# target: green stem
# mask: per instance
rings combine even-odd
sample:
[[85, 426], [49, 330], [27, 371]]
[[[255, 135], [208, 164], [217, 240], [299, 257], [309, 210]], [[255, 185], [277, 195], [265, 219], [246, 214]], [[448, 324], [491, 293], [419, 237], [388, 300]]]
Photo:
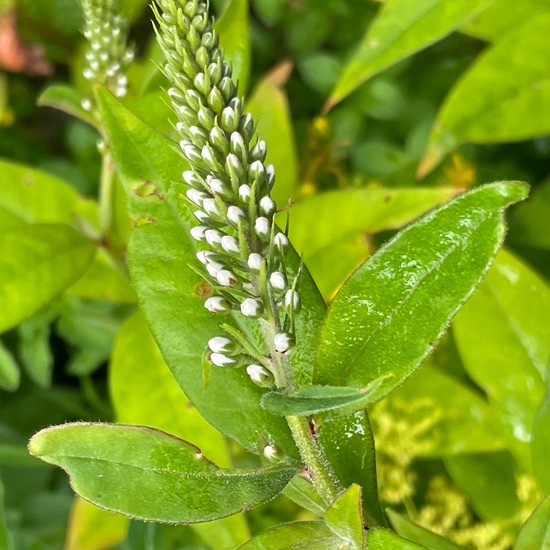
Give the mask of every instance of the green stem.
[[103, 153], [102, 162], [99, 197], [99, 224], [102, 237], [105, 237], [111, 225], [113, 212], [113, 192], [114, 170], [114, 164], [110, 152]]

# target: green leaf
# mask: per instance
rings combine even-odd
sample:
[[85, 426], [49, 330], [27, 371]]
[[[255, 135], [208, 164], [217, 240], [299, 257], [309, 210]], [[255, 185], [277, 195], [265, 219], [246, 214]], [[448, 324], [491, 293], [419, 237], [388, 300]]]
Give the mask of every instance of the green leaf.
[[4, 300], [2, 315], [0, 319], [0, 332], [4, 332], [35, 313], [50, 302], [81, 276], [91, 263], [96, 252], [96, 245], [66, 225], [33, 225], [16, 230], [0, 237], [0, 292]]
[[[180, 180], [182, 171], [186, 165], [174, 148], [174, 144], [145, 124], [125, 109], [107, 92], [99, 89], [97, 98], [120, 178], [127, 192], [129, 213], [136, 225], [129, 242], [129, 260], [131, 273], [143, 311], [164, 357], [177, 381], [191, 401], [211, 424], [249, 449], [256, 450], [258, 439], [275, 442], [289, 454], [296, 454], [294, 443], [284, 419], [275, 417], [260, 407], [261, 389], [251, 384], [249, 377], [243, 369], [211, 369], [208, 386], [204, 384], [202, 370], [202, 356], [209, 338], [220, 335], [220, 323], [232, 321], [228, 315], [214, 316], [204, 308], [203, 285], [201, 279], [188, 265], [195, 265], [195, 245], [188, 232], [193, 214], [179, 207], [182, 201], [177, 191], [168, 193], [172, 183]], [[138, 191], [146, 183], [156, 192], [145, 197]], [[185, 218], [178, 217], [175, 213], [181, 210]]]
[[384, 69], [440, 40], [476, 16], [496, 0], [462, 0], [458, 3], [454, 0], [418, 0], [414, 2], [407, 0], [388, 0], [364, 37], [359, 47], [344, 70], [332, 92], [327, 106], [329, 107], [339, 102], [366, 80]]
[[524, 25], [536, 17], [542, 16], [548, 14], [548, 4], [547, 0], [524, 0], [520, 3], [514, 0], [498, 0], [481, 14], [469, 21], [459, 30], [466, 33], [491, 42], [496, 42], [509, 33]]
[[374, 397], [380, 399], [408, 377], [433, 348], [455, 313], [468, 297], [485, 273], [504, 237], [503, 211], [506, 206], [526, 197], [526, 186], [518, 183], [496, 183], [480, 187], [462, 195], [409, 226], [375, 254], [352, 275], [336, 296], [326, 317], [317, 357], [315, 382], [321, 384], [363, 386], [383, 375], [393, 374], [381, 384]]
[[286, 394], [275, 391], [264, 394], [261, 400], [262, 407], [274, 414], [281, 416], [308, 416], [319, 413], [335, 410], [343, 414], [349, 414], [365, 408], [372, 402], [371, 395], [388, 375], [386, 375], [370, 383], [367, 387], [359, 389], [348, 387], [322, 386], [307, 386], [291, 394]]
[[54, 359], [52, 351], [50, 347], [50, 325], [56, 319], [59, 314], [57, 303], [52, 307], [48, 307], [34, 316], [22, 322], [18, 327], [19, 339], [19, 354], [22, 364], [30, 378], [37, 384], [42, 387], [47, 388], [51, 386]]
[[419, 168], [419, 176], [425, 175], [437, 165], [445, 155], [462, 143], [510, 142], [524, 140], [550, 133], [550, 123], [547, 117], [540, 116], [540, 107], [550, 101], [550, 60], [545, 53], [546, 37], [550, 31], [550, 14], [535, 18], [516, 31], [507, 35], [481, 56], [462, 78], [446, 99], [438, 114], [432, 130], [427, 148]]
[[392, 526], [398, 534], [412, 541], [422, 545], [430, 550], [461, 550], [461, 547], [446, 539], [426, 529], [417, 525], [404, 516], [397, 513], [391, 510], [386, 511]]
[[385, 529], [375, 529], [368, 531], [367, 544], [368, 550], [412, 550], [425, 549], [425, 546], [417, 544], [399, 536], [392, 532]]
[[519, 513], [520, 507], [516, 490], [516, 484], [517, 466], [510, 453], [506, 452], [456, 456], [445, 459], [445, 465], [454, 482], [467, 496], [473, 509], [480, 518], [487, 522], [493, 522], [510, 518]]
[[174, 523], [193, 523], [221, 518], [253, 507], [272, 498], [281, 491], [295, 473], [293, 468], [281, 467], [241, 470], [222, 470], [204, 458], [199, 449], [183, 441], [156, 430], [142, 427], [82, 423], [64, 425], [46, 429], [33, 436], [29, 444], [30, 453], [44, 461], [61, 467], [69, 474], [72, 487], [80, 496], [103, 508], [144, 520]]
[[[79, 218], [94, 225], [97, 219], [97, 205], [91, 201], [81, 198], [75, 190], [67, 183], [49, 174], [24, 166], [4, 160], [0, 160], [0, 223], [4, 229], [17, 228], [26, 224], [47, 223], [55, 223], [78, 226]], [[12, 226], [6, 228], [4, 219], [9, 216]]]
[[504, 448], [505, 440], [498, 432], [492, 412], [486, 401], [475, 392], [452, 377], [429, 365], [425, 365], [414, 373], [404, 384], [393, 391], [380, 406], [396, 412], [392, 416], [397, 419], [408, 411], [414, 418], [415, 425], [429, 426], [422, 435], [417, 435], [423, 444], [418, 448], [418, 456], [435, 457], [496, 451]]
[[6, 518], [4, 503], [4, 486], [0, 477], [0, 548], [4, 550], [12, 550], [13, 548], [12, 540], [8, 528]]
[[360, 411], [355, 413], [343, 416], [337, 413], [328, 413], [322, 417], [316, 427], [316, 438], [325, 456], [339, 480], [342, 486], [347, 487], [353, 484], [363, 487], [362, 495], [363, 499], [363, 512], [366, 524], [370, 526], [387, 526], [387, 521], [380, 507], [378, 496], [374, 439], [368, 416], [366, 411]]
[[308, 521], [301, 521], [278, 525], [262, 532], [240, 547], [238, 550], [335, 550], [342, 542], [340, 538], [334, 535], [330, 529], [322, 522]]
[[18, 389], [20, 381], [20, 372], [19, 367], [12, 354], [5, 347], [0, 339], [0, 389], [7, 391], [14, 391]]
[[287, 96], [283, 88], [290, 74], [291, 66], [287, 63], [282, 63], [265, 77], [258, 85], [246, 103], [246, 108], [254, 117], [257, 122], [257, 133], [267, 143], [267, 157], [266, 162], [271, 163], [275, 166], [276, 174], [276, 182], [272, 192], [272, 197], [279, 207], [285, 206], [295, 193], [298, 174], [298, 164], [296, 148]]
[[550, 496], [547, 496], [535, 510], [522, 527], [519, 533], [516, 541], [512, 550], [550, 550]]
[[522, 466], [529, 471], [531, 466], [529, 443], [531, 439], [533, 418], [542, 400], [545, 388], [543, 381], [547, 361], [550, 354], [550, 289], [528, 266], [508, 252], [501, 251], [483, 283], [455, 319], [453, 326], [456, 343], [466, 369], [473, 380], [487, 393], [492, 408], [511, 449]]
[[86, 111], [83, 107], [82, 104], [86, 97], [83, 93], [72, 87], [61, 85], [52, 85], [45, 90], [37, 100], [37, 105], [52, 107], [65, 112], [97, 128], [97, 122], [90, 111]]
[[310, 480], [306, 479], [303, 475], [296, 475], [291, 481], [283, 490], [283, 494], [295, 502], [295, 503], [318, 516], [323, 516], [326, 510], [326, 505], [313, 486]]
[[374, 188], [333, 191], [319, 194], [295, 203], [292, 208], [289, 237], [294, 247], [299, 251], [325, 298], [329, 297], [345, 280], [371, 253], [365, 234], [371, 234], [391, 229], [397, 229], [412, 221], [428, 210], [451, 199], [458, 191], [454, 188], [435, 188], [393, 189]]
[[349, 547], [356, 550], [362, 550], [364, 546], [365, 531], [363, 525], [361, 488], [359, 485], [353, 484], [336, 499], [326, 512], [325, 519], [327, 526], [337, 535], [349, 544]]
[[226, 57], [231, 63], [233, 68], [233, 78], [238, 84], [239, 95], [243, 95], [247, 92], [250, 69], [250, 46], [248, 12], [248, 0], [229, 0], [225, 10], [216, 22], [215, 26], [220, 38], [220, 45], [223, 49]]
[[539, 486], [545, 494], [550, 494], [550, 472], [548, 466], [548, 458], [550, 455], [550, 432], [549, 428], [550, 424], [550, 359], [547, 366], [546, 386], [546, 394], [535, 415], [533, 423], [533, 434], [531, 447], [533, 471]]

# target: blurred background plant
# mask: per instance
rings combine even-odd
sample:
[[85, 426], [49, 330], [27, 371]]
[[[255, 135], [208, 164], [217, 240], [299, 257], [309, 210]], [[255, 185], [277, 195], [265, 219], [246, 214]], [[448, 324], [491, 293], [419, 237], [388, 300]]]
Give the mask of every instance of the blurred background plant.
[[[410, 3], [406, 0], [212, 0], [221, 42], [234, 67], [248, 108], [256, 117], [277, 171], [276, 203], [284, 206], [290, 200], [290, 235], [328, 302], [348, 275], [399, 228], [463, 190], [486, 181], [521, 178], [532, 185], [531, 199], [511, 211], [508, 250], [502, 251], [482, 286], [453, 322], [453, 329], [420, 371], [372, 411], [379, 458], [379, 478], [383, 502], [392, 509], [391, 524], [405, 536], [408, 528], [404, 516], [469, 548], [492, 550], [510, 548], [520, 527], [550, 488], [545, 459], [549, 448], [547, 363], [550, 352], [550, 234], [547, 221], [550, 215], [550, 60], [546, 38], [550, 32], [550, 3], [546, 0], [424, 0]], [[123, 194], [100, 136], [101, 125], [90, 110], [91, 82], [84, 77], [89, 60], [81, 6], [77, 0], [0, 0], [0, 373], [0, 548], [45, 549], [233, 548], [264, 527], [308, 515], [284, 496], [239, 518], [192, 527], [169, 527], [128, 521], [74, 499], [63, 474], [26, 455], [26, 440], [40, 428], [70, 420], [110, 420], [154, 426], [193, 441], [220, 464], [248, 464], [254, 459], [207, 425], [179, 390], [138, 312], [125, 267], [125, 246], [132, 223], [126, 213]], [[164, 97], [165, 80], [156, 67], [161, 61], [146, 0], [119, 0], [120, 15], [127, 21], [136, 57], [125, 73], [125, 106], [163, 133], [171, 133], [170, 112]]]

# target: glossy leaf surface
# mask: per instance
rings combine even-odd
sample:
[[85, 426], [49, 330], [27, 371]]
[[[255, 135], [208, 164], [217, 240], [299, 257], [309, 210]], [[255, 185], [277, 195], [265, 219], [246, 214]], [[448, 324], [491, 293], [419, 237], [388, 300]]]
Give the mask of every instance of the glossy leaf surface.
[[435, 206], [450, 200], [458, 191], [453, 188], [436, 188], [393, 189], [373, 188], [333, 191], [319, 194], [302, 200], [293, 205], [290, 211], [290, 228], [289, 235], [294, 247], [301, 254], [313, 277], [324, 296], [328, 298], [345, 280], [371, 253], [367, 235], [382, 231], [400, 228]]
[[528, 520], [524, 524], [521, 529], [512, 550], [550, 550], [550, 496], [547, 496], [535, 510]]
[[396, 531], [400, 535], [411, 541], [415, 542], [422, 545], [430, 550], [461, 550], [461, 547], [442, 537], [417, 525], [404, 516], [397, 513], [391, 510], [386, 511], [392, 526]]
[[385, 376], [380, 379], [374, 381], [365, 388], [359, 389], [348, 387], [322, 386], [307, 386], [296, 392], [288, 395], [273, 391], [262, 396], [261, 403], [262, 407], [276, 415], [285, 416], [308, 416], [319, 413], [334, 410], [344, 413], [351, 413], [363, 409], [372, 402], [370, 395], [378, 388]]
[[342, 541], [322, 522], [294, 522], [290, 523], [282, 524], [262, 532], [240, 547], [239, 550], [335, 550]]
[[328, 509], [325, 516], [325, 520], [329, 528], [342, 539], [348, 543], [350, 548], [357, 550], [362, 550], [364, 546], [365, 531], [363, 525], [361, 487], [357, 485], [351, 485], [345, 492], [340, 495]]
[[0, 237], [0, 293], [3, 297], [3, 310], [0, 322], [0, 333], [15, 326], [38, 311], [56, 297], [82, 275], [92, 261], [96, 252], [96, 245], [67, 226], [59, 225], [34, 225], [15, 230]]
[[342, 415], [337, 412], [323, 415], [316, 426], [316, 436], [324, 454], [343, 487], [347, 487], [354, 484], [362, 486], [363, 512], [365, 521], [368, 526], [387, 526], [386, 520], [379, 504], [376, 469], [374, 438], [369, 419], [366, 411], [359, 411], [353, 414]]
[[284, 207], [294, 195], [297, 181], [298, 169], [298, 162], [290, 112], [287, 96], [283, 88], [292, 68], [288, 63], [283, 63], [266, 76], [257, 86], [246, 103], [246, 109], [257, 119], [257, 134], [267, 143], [267, 155], [266, 162], [274, 164], [276, 172], [276, 182], [271, 194], [279, 208]]
[[215, 28], [219, 34], [220, 40], [220, 45], [223, 49], [226, 57], [232, 64], [234, 81], [238, 83], [239, 95], [243, 95], [247, 92], [250, 69], [250, 46], [248, 12], [248, 0], [229, 0], [224, 11], [218, 20], [216, 21]]
[[101, 507], [140, 519], [173, 523], [194, 523], [224, 517], [255, 506], [272, 498], [281, 491], [295, 473], [294, 469], [286, 467], [274, 467], [255, 470], [221, 470], [205, 459], [199, 449], [183, 441], [159, 431], [141, 427], [100, 424], [66, 424], [39, 432], [30, 440], [29, 449], [32, 454], [49, 463], [62, 467], [69, 474], [72, 487], [80, 496]]
[[535, 415], [533, 425], [533, 435], [531, 447], [533, 470], [535, 476], [540, 487], [545, 494], [550, 494], [550, 472], [548, 466], [548, 462], [550, 455], [550, 358], [549, 360], [546, 379], [546, 390], [544, 398]]
[[[275, 417], [260, 407], [259, 401], [263, 392], [251, 383], [245, 370], [211, 368], [207, 387], [203, 379], [202, 356], [209, 338], [219, 335], [221, 323], [232, 323], [228, 315], [214, 316], [204, 308], [204, 294], [209, 289], [189, 266], [195, 264], [195, 245], [188, 232], [192, 222], [192, 215], [187, 208], [183, 208], [179, 192], [170, 192], [171, 184], [180, 180], [185, 163], [174, 149], [174, 144], [126, 110], [105, 91], [100, 90], [97, 96], [105, 126], [113, 146], [113, 152], [119, 175], [127, 193], [129, 213], [136, 225], [129, 242], [129, 263], [137, 294], [141, 301], [142, 309], [165, 359], [180, 386], [199, 411], [211, 424], [249, 449], [256, 449], [259, 436], [266, 441], [276, 442], [290, 454], [295, 454], [294, 444], [285, 421]], [[152, 192], [145, 196], [140, 191], [144, 186]]]
[[332, 105], [340, 101], [366, 80], [386, 68], [443, 38], [491, 5], [496, 0], [463, 0], [459, 2], [452, 0], [419, 0], [412, 2], [405, 0], [389, 0], [383, 7], [379, 15], [371, 25], [354, 55], [344, 70], [331, 94], [328, 104]]
[[501, 251], [483, 283], [456, 318], [453, 326], [456, 342], [465, 367], [472, 379], [487, 392], [493, 409], [511, 448], [523, 467], [529, 470], [531, 461], [528, 444], [531, 438], [533, 418], [542, 400], [545, 388], [543, 378], [550, 353], [550, 291], [545, 283], [528, 266], [508, 252]]
[[483, 55], [469, 69], [452, 91], [445, 101], [434, 124], [426, 151], [419, 170], [420, 175], [428, 173], [445, 155], [462, 143], [510, 142], [524, 140], [550, 133], [550, 123], [546, 117], [540, 116], [541, 105], [546, 105], [550, 100], [550, 60], [545, 53], [546, 37], [550, 31], [550, 14], [534, 19], [499, 41]]
[[382, 382], [376, 397], [381, 398], [408, 377], [432, 349], [452, 317], [472, 292], [488, 268], [504, 236], [503, 209], [510, 204], [526, 197], [526, 186], [518, 183], [498, 183], [478, 188], [457, 198], [411, 225], [381, 249], [354, 273], [338, 293], [328, 312], [323, 328], [316, 369], [316, 383], [362, 387], [382, 375], [394, 375]]

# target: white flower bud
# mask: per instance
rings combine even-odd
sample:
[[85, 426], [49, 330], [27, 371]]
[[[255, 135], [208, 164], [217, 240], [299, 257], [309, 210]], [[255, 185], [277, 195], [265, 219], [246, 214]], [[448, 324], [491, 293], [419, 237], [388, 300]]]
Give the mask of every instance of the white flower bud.
[[208, 194], [204, 193], [192, 188], [187, 190], [186, 193], [187, 198], [193, 203], [198, 206], [202, 206], [203, 201], [207, 198], [208, 198]]
[[270, 276], [270, 283], [273, 288], [277, 290], [283, 290], [286, 288], [287, 284], [286, 278], [284, 274], [280, 272], [276, 271], [277, 272], [273, 272]]
[[260, 254], [256, 253], [251, 253], [248, 258], [248, 262], [247, 262], [250, 269], [254, 271], [260, 271], [261, 265], [263, 258]]
[[265, 458], [272, 462], [277, 463], [281, 462], [281, 460], [285, 457], [280, 448], [274, 445], [269, 445], [264, 448], [263, 453]]
[[221, 114], [221, 118], [220, 122], [223, 129], [228, 132], [232, 132], [236, 130], [238, 126], [239, 122], [239, 117], [233, 108], [229, 107], [225, 107]]
[[214, 296], [207, 299], [204, 304], [205, 308], [214, 313], [219, 313], [229, 311], [231, 310], [231, 304], [226, 298], [219, 296]]
[[291, 334], [284, 332], [286, 333], [279, 333], [275, 335], [274, 340], [274, 344], [275, 350], [281, 353], [284, 353], [291, 349], [294, 345], [294, 339]]
[[238, 158], [235, 154], [231, 153], [229, 153], [226, 158], [226, 161], [228, 165], [232, 167], [235, 171], [239, 171], [243, 168], [241, 168], [241, 164]]
[[204, 94], [208, 93], [209, 88], [209, 84], [210, 84], [204, 73], [198, 73], [195, 77], [193, 84], [197, 90]]
[[265, 216], [269, 217], [275, 212], [276, 208], [276, 206], [273, 200], [268, 196], [264, 196], [260, 201], [259, 205], [262, 212]]
[[190, 142], [186, 140], [180, 140], [180, 146], [186, 158], [191, 162], [201, 160], [201, 157], [199, 153], [197, 148]]
[[207, 271], [211, 277], [216, 278], [220, 271], [226, 267], [224, 265], [217, 262], [209, 262], [205, 264], [205, 266]]
[[231, 236], [227, 236], [222, 237], [221, 241], [221, 245], [224, 250], [229, 253], [240, 253], [240, 249], [238, 240]]
[[298, 292], [293, 289], [291, 289], [286, 292], [284, 299], [284, 304], [285, 308], [288, 312], [292, 311], [297, 312], [300, 307], [300, 300]]
[[258, 217], [255, 222], [255, 230], [258, 236], [265, 238], [269, 236], [270, 230], [270, 223], [268, 219], [264, 217]]
[[272, 189], [275, 181], [275, 168], [273, 164], [269, 164], [266, 168], [266, 172], [268, 185], [270, 189]]
[[214, 153], [212, 149], [209, 145], [204, 145], [201, 151], [201, 155], [203, 160], [210, 165], [215, 165], [217, 162]]
[[208, 227], [204, 226], [197, 226], [192, 228], [191, 228], [190, 232], [192, 237], [197, 241], [201, 241], [205, 240], [205, 233], [208, 229]]
[[260, 387], [269, 388], [273, 387], [274, 383], [274, 378], [271, 372], [264, 367], [256, 364], [252, 364], [245, 368], [252, 381]]
[[207, 138], [206, 134], [203, 129], [197, 126], [194, 125], [189, 127], [189, 132], [192, 136], [202, 138], [200, 139], [204, 140]]
[[213, 261], [213, 259], [216, 255], [217, 254], [211, 251], [200, 251], [196, 253], [197, 260], [198, 259], [202, 264], [206, 265], [209, 262]]
[[194, 212], [194, 214], [198, 221], [202, 223], [207, 223], [209, 222], [209, 218], [208, 214], [200, 210], [198, 210]]
[[259, 317], [263, 312], [263, 307], [262, 303], [258, 300], [253, 298], [246, 298], [241, 304], [240, 308], [243, 315], [248, 317], [255, 318]]
[[84, 98], [81, 103], [82, 108], [86, 111], [91, 111], [93, 106], [92, 101], [88, 98]]
[[257, 160], [257, 161], [252, 162], [249, 169], [249, 173], [252, 179], [256, 179], [260, 181], [260, 183], [264, 176], [265, 178], [265, 172], [266, 174], [265, 168], [262, 162]]
[[273, 240], [275, 246], [281, 251], [289, 245], [289, 242], [287, 236], [280, 232], [275, 235], [275, 236]]
[[232, 286], [236, 284], [238, 280], [237, 276], [228, 270], [223, 269], [217, 274], [216, 278], [220, 285], [227, 287]]
[[216, 245], [221, 243], [221, 239], [223, 235], [221, 232], [215, 229], [206, 229], [204, 235], [207, 242], [212, 246]]
[[261, 140], [259, 140], [257, 144], [253, 147], [250, 153], [251, 157], [255, 160], [258, 160], [262, 162], [265, 160], [267, 153], [267, 149], [265, 141]]
[[231, 149], [234, 153], [242, 158], [245, 154], [246, 148], [244, 140], [240, 133], [236, 132], [232, 132], [230, 139]]
[[220, 353], [211, 353], [210, 356], [210, 361], [215, 365], [219, 367], [228, 367], [237, 366], [238, 360], [232, 357], [229, 357]]
[[213, 193], [219, 194], [223, 194], [224, 192], [224, 185], [221, 179], [210, 177], [207, 177], [207, 184]]
[[230, 222], [235, 225], [238, 225], [239, 221], [245, 217], [244, 213], [241, 209], [233, 205], [228, 208], [227, 213], [227, 217]]
[[246, 113], [243, 118], [241, 125], [242, 133], [250, 140], [254, 133], [254, 121], [252, 116], [250, 113]]
[[240, 198], [242, 202], [248, 202], [249, 199], [251, 194], [251, 188], [248, 184], [244, 184], [239, 187], [239, 198]]
[[231, 354], [236, 352], [240, 348], [233, 341], [225, 337], [213, 337], [208, 342], [208, 346], [212, 352], [226, 354]]
[[182, 177], [186, 184], [192, 187], [202, 187], [203, 181], [202, 183], [202, 179], [193, 171], [191, 170], [187, 170], [182, 173]]
[[203, 200], [202, 207], [208, 215], [220, 216], [218, 205], [215, 199], [211, 198], [207, 198]]

